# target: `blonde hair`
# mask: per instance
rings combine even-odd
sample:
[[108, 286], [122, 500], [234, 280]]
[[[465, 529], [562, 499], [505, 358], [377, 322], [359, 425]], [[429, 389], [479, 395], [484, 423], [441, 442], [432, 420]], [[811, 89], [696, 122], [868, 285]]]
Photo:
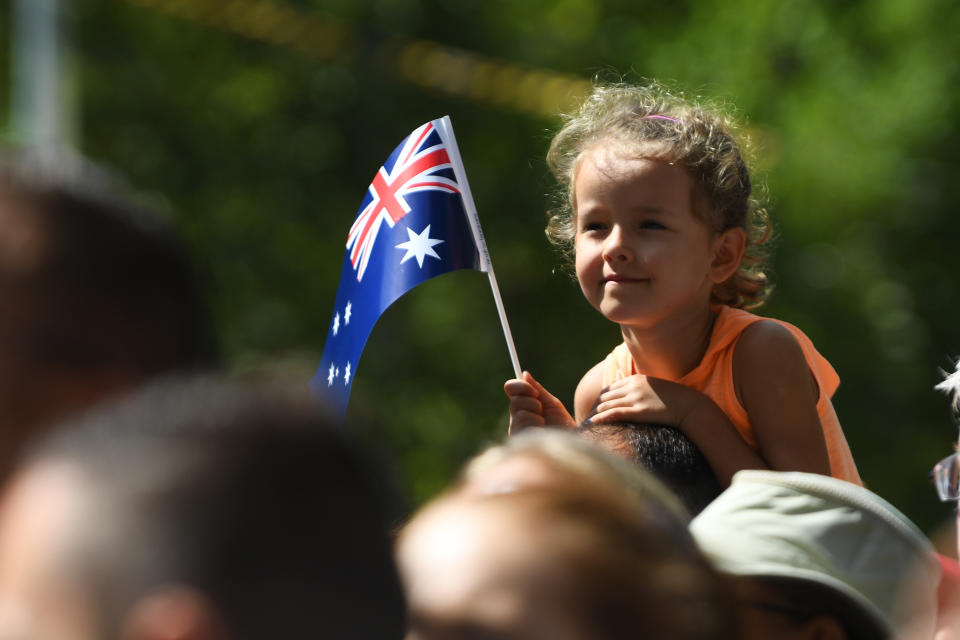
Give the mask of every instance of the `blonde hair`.
[[744, 155], [746, 142], [733, 118], [717, 106], [692, 102], [656, 83], [644, 86], [599, 82], [577, 111], [565, 117], [563, 126], [554, 137], [547, 155], [547, 163], [560, 186], [546, 231], [547, 237], [569, 257], [573, 255], [575, 231], [574, 182], [578, 162], [583, 152], [600, 143], [621, 145], [628, 151], [655, 156], [684, 167], [694, 182], [706, 207], [694, 207], [694, 212], [716, 233], [735, 227], [744, 229], [747, 238], [745, 254], [736, 273], [713, 289], [711, 303], [740, 308], [755, 308], [766, 301], [771, 289], [765, 267], [767, 256], [764, 246], [772, 233], [766, 212], [753, 193], [751, 180]]
[[690, 522], [690, 515], [677, 496], [651, 474], [638, 466], [611, 454], [597, 445], [569, 432], [552, 429], [527, 430], [500, 444], [491, 446], [467, 462], [461, 472], [456, 488], [461, 488], [480, 481], [484, 474], [509, 460], [521, 457], [532, 458], [544, 463], [557, 474], [556, 484], [572, 483], [579, 486], [586, 485], [621, 495], [636, 503], [655, 504], [670, 516], [684, 523]]

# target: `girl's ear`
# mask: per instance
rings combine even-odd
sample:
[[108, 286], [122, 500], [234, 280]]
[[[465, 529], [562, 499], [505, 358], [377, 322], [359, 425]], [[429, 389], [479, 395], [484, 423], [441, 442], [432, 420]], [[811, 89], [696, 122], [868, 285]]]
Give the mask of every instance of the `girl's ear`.
[[737, 227], [732, 227], [718, 234], [714, 241], [714, 257], [709, 274], [712, 281], [716, 284], [722, 283], [734, 275], [739, 266], [745, 250], [746, 240], [746, 234], [744, 229]]

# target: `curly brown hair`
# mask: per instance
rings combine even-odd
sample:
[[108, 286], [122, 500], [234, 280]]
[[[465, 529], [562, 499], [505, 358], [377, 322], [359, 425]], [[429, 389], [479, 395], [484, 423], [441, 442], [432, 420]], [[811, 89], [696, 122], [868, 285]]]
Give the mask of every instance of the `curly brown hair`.
[[579, 160], [584, 151], [598, 144], [616, 144], [648, 157], [653, 156], [684, 167], [697, 186], [704, 206], [694, 206], [694, 212], [716, 233], [735, 227], [744, 228], [747, 238], [744, 256], [736, 273], [713, 288], [712, 303], [741, 308], [754, 308], [765, 303], [771, 289], [766, 268], [767, 253], [764, 246], [772, 234], [766, 211], [754, 195], [745, 157], [747, 141], [732, 116], [716, 105], [689, 101], [678, 93], [672, 93], [659, 83], [637, 86], [631, 84], [598, 82], [577, 111], [564, 117], [564, 124], [552, 140], [546, 161], [559, 184], [546, 232], [549, 239], [569, 258], [573, 257], [575, 229], [574, 181]]

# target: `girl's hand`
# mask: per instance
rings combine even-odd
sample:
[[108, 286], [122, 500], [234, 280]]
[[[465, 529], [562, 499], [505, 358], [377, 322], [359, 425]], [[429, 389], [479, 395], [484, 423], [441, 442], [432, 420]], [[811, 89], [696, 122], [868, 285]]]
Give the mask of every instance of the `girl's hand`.
[[560, 401], [535, 380], [529, 372], [523, 372], [521, 378], [508, 380], [503, 387], [510, 400], [510, 419], [509, 434], [512, 435], [528, 427], [549, 425], [570, 428], [575, 427], [574, 420]]
[[699, 392], [674, 382], [636, 374], [613, 383], [600, 393], [590, 420], [595, 423], [612, 422], [642, 422], [658, 424], [680, 428], [693, 407], [703, 396]]
[[614, 383], [599, 394], [594, 415], [590, 418], [592, 422], [645, 422], [675, 427], [685, 434], [703, 453], [722, 486], [727, 486], [736, 472], [742, 469], [769, 469], [769, 465], [757, 452], [750, 448], [720, 408], [707, 396], [698, 391], [673, 382], [637, 374]]

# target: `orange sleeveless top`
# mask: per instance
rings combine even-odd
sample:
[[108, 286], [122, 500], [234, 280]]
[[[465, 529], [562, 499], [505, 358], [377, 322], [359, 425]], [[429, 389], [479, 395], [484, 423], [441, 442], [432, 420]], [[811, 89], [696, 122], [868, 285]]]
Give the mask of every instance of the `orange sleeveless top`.
[[[673, 381], [700, 391], [709, 397], [721, 408], [750, 447], [758, 451], [759, 445], [748, 416], [735, 391], [733, 372], [733, 357], [736, 344], [743, 331], [754, 322], [766, 320], [778, 323], [790, 331], [800, 345], [818, 385], [819, 393], [817, 409], [822, 425], [828, 451], [831, 475], [837, 478], [863, 485], [838, 419], [830, 400], [839, 385], [839, 377], [831, 365], [816, 349], [808, 337], [798, 328], [784, 321], [758, 316], [743, 310], [724, 306], [719, 308], [707, 350], [697, 367], [679, 379]], [[618, 380], [639, 373], [626, 344], [622, 342], [605, 359], [603, 383], [604, 387]]]

